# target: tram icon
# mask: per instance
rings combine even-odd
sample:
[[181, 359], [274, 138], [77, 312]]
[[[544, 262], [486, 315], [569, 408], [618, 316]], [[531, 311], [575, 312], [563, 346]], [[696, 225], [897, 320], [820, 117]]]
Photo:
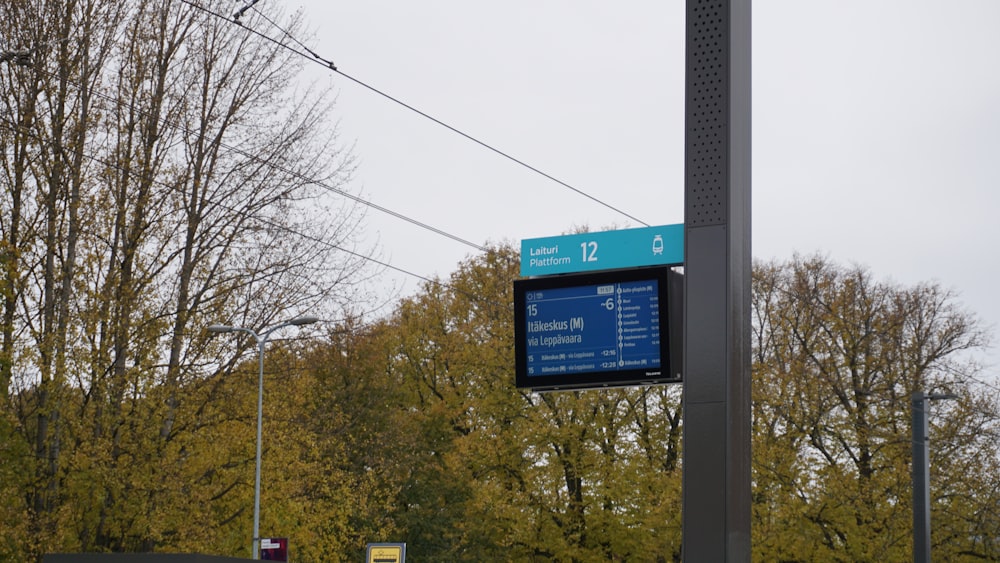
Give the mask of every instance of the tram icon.
[[654, 236], [652, 244], [652, 251], [654, 255], [662, 255], [664, 250], [664, 244], [663, 240], [662, 235], [658, 234]]

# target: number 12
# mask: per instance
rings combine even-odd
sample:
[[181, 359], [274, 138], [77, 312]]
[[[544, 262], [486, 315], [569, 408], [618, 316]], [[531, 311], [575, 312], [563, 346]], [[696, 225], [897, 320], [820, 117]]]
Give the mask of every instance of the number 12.
[[598, 243], [595, 241], [589, 241], [581, 243], [582, 255], [584, 262], [593, 262], [598, 260], [596, 255], [598, 247]]

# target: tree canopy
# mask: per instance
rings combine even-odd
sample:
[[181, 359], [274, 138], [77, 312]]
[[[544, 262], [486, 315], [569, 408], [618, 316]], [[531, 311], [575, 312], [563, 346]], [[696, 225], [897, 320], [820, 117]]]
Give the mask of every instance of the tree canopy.
[[[681, 554], [681, 385], [538, 394], [513, 389], [511, 283], [517, 274], [517, 251], [499, 245], [464, 262], [447, 280], [433, 280], [378, 320], [353, 319], [329, 326], [323, 339], [274, 342], [266, 363], [262, 534], [289, 537], [295, 558], [304, 561], [357, 561], [368, 542], [403, 541], [412, 557], [431, 560], [679, 561]], [[914, 390], [955, 393], [960, 399], [936, 404], [931, 419], [933, 553], [944, 560], [993, 560], [999, 556], [997, 396], [975, 359], [987, 336], [950, 292], [931, 282], [910, 287], [877, 280], [864, 268], [840, 266], [821, 256], [755, 264], [753, 280], [753, 557], [769, 561], [905, 561], [911, 557], [911, 513], [909, 399]], [[255, 362], [247, 360], [210, 376], [185, 380], [174, 440], [122, 441], [129, 462], [111, 477], [96, 469], [116, 452], [99, 443], [73, 449], [73, 471], [86, 471], [91, 486], [79, 489], [102, 499], [119, 493], [130, 502], [107, 505], [104, 522], [115, 521], [122, 531], [145, 530], [147, 544], [110, 544], [109, 550], [157, 549], [246, 555], [250, 524]], [[64, 544], [15, 544], [25, 552], [53, 545], [82, 547], [75, 538], [103, 521], [87, 516], [90, 504], [72, 495], [64, 505], [81, 516], [61, 522]], [[6, 490], [31, 481], [30, 465], [0, 465]], [[128, 395], [131, 408], [143, 412], [159, 403], [157, 394]], [[5, 508], [11, 531], [25, 531], [14, 506]], [[31, 423], [8, 415], [6, 433]]]
[[931, 282], [905, 287], [877, 280], [863, 267], [844, 268], [822, 257], [796, 258], [788, 262], [756, 264], [753, 278], [754, 550], [764, 560], [911, 561], [912, 538], [911, 427], [910, 396], [916, 391], [955, 393], [960, 399], [933, 405], [931, 437], [933, 553], [943, 561], [998, 558], [998, 469], [996, 388], [982, 385], [973, 353], [986, 344], [986, 335], [971, 313], [961, 310], [952, 293]]
[[[216, 322], [257, 328], [306, 310], [331, 314], [357, 295], [363, 261], [337, 248], [351, 248], [361, 214], [325, 194], [350, 178], [350, 155], [338, 147], [326, 93], [295, 93], [289, 86], [301, 63], [280, 46], [186, 4], [173, 1], [43, 0], [0, 3], [0, 45], [19, 56], [0, 63], [0, 382], [2, 454], [0, 488], [12, 502], [4, 506], [0, 553], [17, 560], [46, 551], [121, 551], [211, 545], [213, 552], [233, 552], [244, 544], [242, 532], [223, 542], [214, 529], [242, 513], [245, 478], [245, 444], [240, 437], [246, 413], [226, 401], [234, 390], [229, 377], [248, 341], [212, 341], [202, 328]], [[293, 17], [286, 23], [294, 31], [302, 24]]]
[[[382, 516], [392, 523], [377, 540], [407, 541], [410, 552], [434, 560], [676, 560], [680, 559], [681, 386], [535, 394], [513, 389], [511, 282], [516, 276], [517, 252], [501, 246], [462, 265], [446, 282], [427, 284], [419, 294], [404, 301], [371, 335], [382, 359], [373, 370], [370, 350], [356, 363], [350, 343], [335, 344], [338, 383], [373, 375], [386, 419], [357, 425], [375, 429], [373, 448], [392, 453], [380, 463]], [[961, 309], [953, 293], [931, 282], [909, 287], [877, 280], [866, 268], [841, 266], [816, 256], [756, 264], [753, 273], [753, 557], [765, 561], [905, 561], [912, 557], [910, 396], [916, 391], [955, 393], [959, 400], [935, 404], [931, 419], [933, 553], [944, 560], [990, 560], [999, 557], [997, 396], [975, 359], [988, 340], [974, 315]], [[336, 402], [347, 405], [359, 394], [346, 391]]]

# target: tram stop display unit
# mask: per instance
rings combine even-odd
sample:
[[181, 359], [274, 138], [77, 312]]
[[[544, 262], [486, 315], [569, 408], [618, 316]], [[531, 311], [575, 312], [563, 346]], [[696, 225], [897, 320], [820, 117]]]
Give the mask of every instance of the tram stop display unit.
[[543, 391], [680, 382], [680, 315], [682, 307], [682, 275], [666, 267], [651, 267], [521, 279], [514, 282], [515, 321], [516, 387]]

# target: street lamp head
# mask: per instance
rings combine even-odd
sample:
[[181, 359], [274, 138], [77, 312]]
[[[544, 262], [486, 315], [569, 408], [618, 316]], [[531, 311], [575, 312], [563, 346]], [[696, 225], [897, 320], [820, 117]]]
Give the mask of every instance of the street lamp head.
[[932, 400], [950, 400], [959, 398], [959, 396], [955, 394], [951, 393], [935, 393], [926, 395], [926, 398]]
[[930, 401], [949, 400], [960, 399], [959, 395], [951, 393], [925, 393], [921, 391], [918, 391], [913, 393], [911, 400], [914, 404], [925, 401]]
[[294, 326], [298, 326], [316, 323], [321, 319], [313, 316], [301, 316], [303, 317], [298, 317], [287, 322], [287, 324]]
[[212, 325], [207, 327], [207, 331], [211, 333], [225, 333], [232, 332], [237, 329], [233, 327], [224, 325]]

